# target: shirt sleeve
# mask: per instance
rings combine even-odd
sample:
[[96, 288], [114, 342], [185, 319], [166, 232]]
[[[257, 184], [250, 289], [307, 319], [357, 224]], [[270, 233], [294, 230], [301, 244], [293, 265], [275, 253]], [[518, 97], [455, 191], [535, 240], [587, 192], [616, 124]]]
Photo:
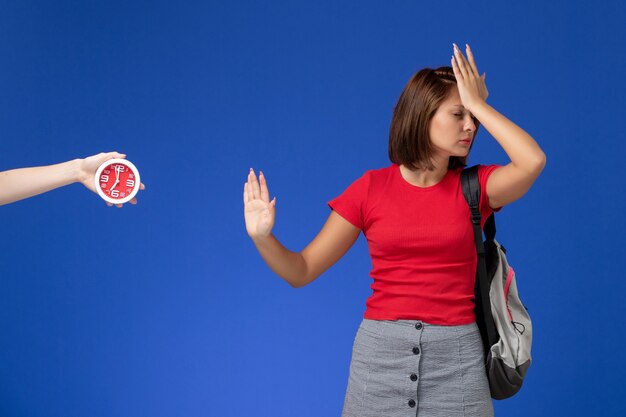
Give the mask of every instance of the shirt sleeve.
[[342, 194], [328, 202], [328, 206], [356, 227], [363, 230], [365, 222], [365, 209], [366, 205], [370, 180], [369, 173], [365, 173], [364, 175], [352, 183]]
[[479, 208], [480, 206], [481, 215], [483, 220], [486, 220], [493, 212], [497, 212], [501, 210], [501, 207], [493, 209], [489, 206], [489, 201], [488, 196], [486, 192], [486, 187], [489, 176], [497, 169], [501, 167], [501, 165], [480, 165], [478, 169], [478, 173], [480, 188], [481, 190]]

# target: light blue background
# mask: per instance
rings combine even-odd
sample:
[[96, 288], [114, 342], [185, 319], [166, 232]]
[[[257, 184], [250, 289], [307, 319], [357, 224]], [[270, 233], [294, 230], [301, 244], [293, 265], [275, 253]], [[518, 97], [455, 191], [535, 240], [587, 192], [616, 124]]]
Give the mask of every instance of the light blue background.
[[[300, 250], [315, 236], [330, 212], [326, 204], [366, 170], [387, 166], [387, 135], [392, 109], [405, 83], [417, 69], [449, 64], [452, 42], [472, 44], [480, 70], [486, 71], [490, 104], [531, 133], [546, 152], [549, 164], [531, 191], [521, 200], [504, 209], [498, 217], [499, 238], [507, 247], [518, 275], [520, 289], [534, 321], [533, 365], [520, 395], [494, 405], [499, 416], [618, 416], [625, 415], [623, 378], [625, 189], [624, 185], [626, 5], [619, 1], [584, 2], [322, 1], [311, 2], [32, 1], [0, 1], [0, 170], [59, 162], [113, 149], [124, 153], [139, 167], [146, 187], [136, 207], [111, 208], [79, 184], [0, 208], [0, 416], [165, 416], [336, 416], [341, 412], [353, 339], [370, 291], [370, 261], [363, 236], [342, 260], [307, 288], [293, 289], [268, 270], [244, 230], [242, 192], [249, 166], [264, 170], [277, 201], [276, 235], [289, 249]], [[469, 163], [507, 163], [506, 155], [483, 128]]]

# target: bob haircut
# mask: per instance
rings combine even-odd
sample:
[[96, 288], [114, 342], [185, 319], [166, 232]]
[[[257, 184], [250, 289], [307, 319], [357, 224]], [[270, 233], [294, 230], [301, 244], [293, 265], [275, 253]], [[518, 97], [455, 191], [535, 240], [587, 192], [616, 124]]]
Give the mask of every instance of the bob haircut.
[[[394, 109], [390, 129], [388, 151], [391, 162], [404, 165], [412, 169], [426, 169], [431, 170], [435, 168], [432, 161], [433, 148], [429, 134], [430, 122], [441, 104], [448, 96], [452, 88], [456, 88], [456, 80], [452, 67], [447, 66], [434, 69], [426, 68], [419, 71], [411, 78], [404, 88]], [[467, 157], [459, 157], [453, 156], [449, 158], [448, 169], [453, 169], [466, 166]], [[479, 126], [478, 122], [475, 118], [476, 132]]]

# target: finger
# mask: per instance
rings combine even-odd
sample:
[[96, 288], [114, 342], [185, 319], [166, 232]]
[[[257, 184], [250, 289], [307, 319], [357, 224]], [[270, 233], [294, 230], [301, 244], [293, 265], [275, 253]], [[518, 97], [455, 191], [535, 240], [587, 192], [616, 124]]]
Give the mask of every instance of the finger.
[[135, 205], [137, 204], [137, 200], [138, 199], [134, 198], [129, 201], [131, 205], [132, 204]]
[[120, 159], [124, 159], [126, 158], [126, 154], [122, 154], [118, 152], [114, 151], [113, 152], [109, 152], [105, 154], [106, 156], [104, 160], [106, 160], [104, 161], [117, 158]]
[[463, 82], [462, 75], [459, 68], [455, 58], [453, 55], [451, 58], [451, 65], [453, 69], [454, 74], [458, 84]]
[[118, 208], [122, 208], [123, 206], [123, 204], [116, 204], [115, 206]]
[[462, 53], [456, 44], [452, 44], [454, 45], [454, 55], [456, 59], [457, 65], [460, 72], [464, 79], [468, 78], [468, 73], [466, 68], [465, 65], [465, 59]]
[[145, 185], [142, 183], [141, 182], [139, 189], [141, 190], [145, 190]]
[[247, 188], [248, 202], [251, 202], [253, 199], [254, 201], [254, 194], [252, 184], [252, 171], [253, 170], [249, 171], [247, 181]]
[[459, 58], [460, 63], [460, 67], [461, 66], [467, 70], [469, 70], [469, 64], [465, 56], [460, 48], [455, 43], [455, 48]]
[[264, 174], [260, 170], [260, 177], [259, 175], [260, 180], [260, 184], [261, 198], [264, 202], [268, 203], [270, 202], [269, 197], [269, 192]]
[[251, 184], [251, 181], [250, 174], [248, 179], [247, 186], [247, 190], [248, 202], [250, 202], [254, 200], [254, 196]]
[[253, 194], [255, 199], [260, 199], [260, 188], [255, 172], [251, 168], [251, 182]]
[[276, 198], [275, 196], [273, 200], [269, 202], [268, 207], [270, 213], [273, 217], [275, 215], [276, 207]]
[[243, 199], [244, 205], [247, 204], [247, 181], [245, 184], [244, 182]]
[[476, 77], [479, 77], [479, 72], [477, 68], [473, 54], [470, 48], [469, 44], [466, 44], [466, 52], [470, 66], [471, 69], [473, 73]]
[[252, 201], [254, 197], [252, 191], [249, 181], [245, 183], [245, 188], [244, 186], [246, 197], [246, 203], [248, 203]]
[[108, 202], [106, 202], [107, 206], [110, 207], [112, 206], [112, 204]]
[[465, 58], [465, 56], [459, 47], [455, 43], [456, 55], [456, 59], [462, 74], [463, 74], [463, 79], [466, 80], [471, 74], [471, 69], [469, 68], [469, 64]]

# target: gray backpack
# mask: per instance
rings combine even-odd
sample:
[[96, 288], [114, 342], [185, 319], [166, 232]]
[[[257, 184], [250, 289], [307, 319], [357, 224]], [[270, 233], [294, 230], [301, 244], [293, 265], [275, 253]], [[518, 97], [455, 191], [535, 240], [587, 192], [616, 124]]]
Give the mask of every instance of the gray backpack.
[[479, 209], [480, 193], [477, 166], [463, 170], [461, 177], [461, 183], [464, 195], [470, 207], [478, 258], [478, 264], [475, 290], [476, 318], [483, 341], [486, 359], [486, 369], [492, 398], [497, 399], [509, 398], [519, 391], [531, 362], [532, 326], [529, 315], [518, 294], [514, 271], [506, 259], [506, 249], [495, 240], [495, 218], [493, 213], [487, 220], [484, 226], [485, 240], [483, 244], [481, 228], [481, 215]]

